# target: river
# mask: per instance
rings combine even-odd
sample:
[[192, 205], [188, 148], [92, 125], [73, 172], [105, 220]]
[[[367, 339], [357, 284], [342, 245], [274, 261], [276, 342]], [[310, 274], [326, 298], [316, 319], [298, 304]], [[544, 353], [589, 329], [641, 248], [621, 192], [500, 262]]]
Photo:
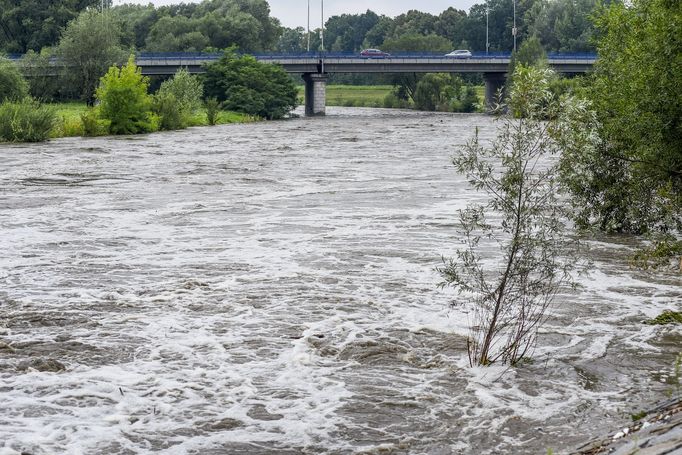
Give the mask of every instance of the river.
[[478, 126], [484, 142], [495, 134], [495, 124], [489, 116], [408, 112], [375, 109], [329, 108], [328, 117], [212, 127], [132, 137], [65, 138], [38, 145], [0, 145], [0, 454], [200, 454], [473, 454], [562, 453], [588, 438], [628, 423], [631, 415], [673, 391], [672, 363], [680, 348], [680, 329], [642, 325], [665, 309], [680, 309], [682, 294], [679, 275], [632, 270], [627, 263], [635, 245], [628, 238], [608, 237], [589, 240], [593, 272], [579, 279], [582, 288], [558, 295], [531, 361], [516, 368], [468, 368], [466, 356], [467, 319], [452, 290], [438, 288], [437, 266], [458, 247], [457, 210], [484, 196], [469, 189], [449, 161]]

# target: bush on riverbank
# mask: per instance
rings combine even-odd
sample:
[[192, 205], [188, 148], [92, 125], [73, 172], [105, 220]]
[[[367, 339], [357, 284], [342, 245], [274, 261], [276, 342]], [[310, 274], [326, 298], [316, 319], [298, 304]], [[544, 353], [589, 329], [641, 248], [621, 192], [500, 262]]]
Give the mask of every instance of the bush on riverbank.
[[297, 105], [297, 90], [290, 76], [279, 66], [258, 62], [253, 56], [238, 56], [231, 50], [225, 53], [219, 61], [207, 65], [204, 77], [204, 91], [206, 97], [214, 97], [224, 105], [227, 109], [267, 119], [280, 119], [289, 114]]
[[154, 97], [153, 110], [160, 118], [160, 122], [159, 126], [161, 130], [168, 130], [183, 129], [190, 125], [192, 115], [201, 107], [201, 98], [203, 94], [203, 86], [200, 80], [196, 76], [192, 76], [186, 69], [181, 69], [175, 74], [173, 78], [163, 82], [158, 92]]
[[14, 63], [7, 59], [0, 57], [0, 103], [8, 100], [11, 101], [15, 101], [20, 100], [28, 96], [28, 84]]
[[52, 107], [41, 104], [30, 98], [25, 98], [20, 101], [6, 101], [0, 105], [0, 141], [15, 142], [41, 142], [47, 140], [56, 122], [56, 112]]
[[96, 91], [96, 96], [99, 102], [99, 116], [103, 119], [110, 121], [109, 130], [110, 134], [135, 134], [155, 131], [158, 127], [158, 119], [151, 113], [152, 97], [147, 93], [149, 82], [148, 78], [144, 77], [135, 64], [134, 56], [130, 56], [128, 63], [121, 68], [111, 67], [105, 76], [101, 79], [100, 84]]

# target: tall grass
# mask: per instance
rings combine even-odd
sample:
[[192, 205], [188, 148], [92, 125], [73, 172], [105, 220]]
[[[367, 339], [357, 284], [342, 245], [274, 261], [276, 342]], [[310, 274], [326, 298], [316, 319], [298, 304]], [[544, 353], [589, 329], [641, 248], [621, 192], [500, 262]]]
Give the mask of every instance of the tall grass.
[[42, 105], [38, 102], [30, 98], [25, 98], [24, 100], [13, 102], [5, 102], [0, 105], [0, 141], [13, 142], [39, 142], [46, 141], [50, 136], [52, 130], [56, 124], [57, 117], [55, 109], [46, 105]]

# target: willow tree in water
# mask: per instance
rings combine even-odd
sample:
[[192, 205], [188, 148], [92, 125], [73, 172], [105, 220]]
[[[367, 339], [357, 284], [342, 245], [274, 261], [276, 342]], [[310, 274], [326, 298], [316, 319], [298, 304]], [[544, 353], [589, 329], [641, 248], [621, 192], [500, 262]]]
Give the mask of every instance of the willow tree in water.
[[[469, 335], [467, 344], [470, 365], [487, 365], [497, 362], [513, 365], [531, 353], [536, 341], [538, 329], [545, 320], [547, 310], [562, 287], [572, 285], [571, 273], [576, 263], [576, 242], [567, 239], [564, 222], [566, 215], [558, 184], [557, 157], [565, 148], [579, 147], [581, 142], [589, 139], [591, 115], [585, 104], [573, 99], [556, 100], [549, 89], [551, 70], [519, 66], [516, 71], [508, 105], [504, 107], [497, 136], [490, 144], [480, 143], [478, 134], [463, 147], [453, 161], [459, 173], [464, 174], [475, 189], [485, 191], [489, 197], [485, 205], [471, 205], [460, 211], [460, 226], [465, 247], [460, 250], [439, 269], [445, 284], [453, 286], [459, 293], [461, 303], [470, 308]], [[495, 257], [485, 256], [483, 252], [493, 246], [497, 248]]]

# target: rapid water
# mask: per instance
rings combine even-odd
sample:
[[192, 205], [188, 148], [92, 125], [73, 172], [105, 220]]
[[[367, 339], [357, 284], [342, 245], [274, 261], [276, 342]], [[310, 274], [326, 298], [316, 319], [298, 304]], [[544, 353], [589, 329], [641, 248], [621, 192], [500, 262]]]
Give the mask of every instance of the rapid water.
[[[449, 305], [457, 297], [450, 289], [439, 289], [435, 267], [458, 247], [457, 210], [480, 198], [454, 170], [449, 159], [478, 126], [483, 141], [492, 138], [496, 126], [488, 116], [332, 108], [326, 118], [224, 126], [132, 137], [55, 140], [43, 145], [0, 145], [0, 454], [320, 454], [488, 454], [563, 453], [585, 439], [628, 423], [631, 415], [674, 390], [671, 369], [682, 339], [679, 329], [642, 325], [665, 309], [681, 310], [682, 288], [679, 275], [631, 270], [627, 263], [634, 246], [627, 239], [603, 238], [589, 242], [595, 267], [577, 292], [559, 295], [530, 362], [513, 369], [467, 367], [465, 341], [467, 318], [462, 308]], [[36, 371], [50, 359], [60, 363], [65, 371]]]

